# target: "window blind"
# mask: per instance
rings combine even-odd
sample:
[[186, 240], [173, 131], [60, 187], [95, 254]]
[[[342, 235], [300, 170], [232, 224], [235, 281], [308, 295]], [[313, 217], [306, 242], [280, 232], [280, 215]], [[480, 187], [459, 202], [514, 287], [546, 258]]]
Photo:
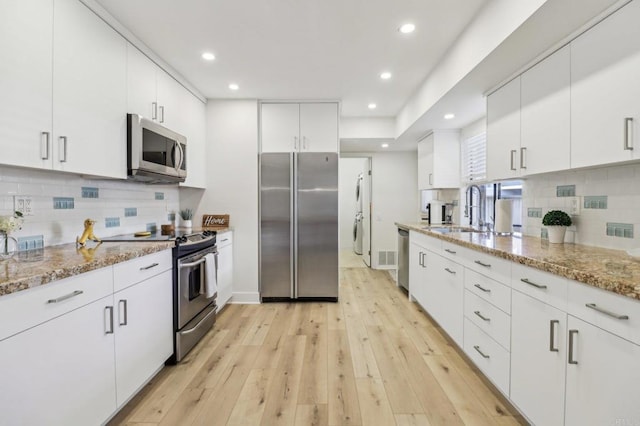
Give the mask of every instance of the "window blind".
[[486, 133], [482, 133], [464, 140], [462, 144], [462, 148], [461, 153], [462, 157], [461, 168], [463, 182], [474, 182], [486, 180]]

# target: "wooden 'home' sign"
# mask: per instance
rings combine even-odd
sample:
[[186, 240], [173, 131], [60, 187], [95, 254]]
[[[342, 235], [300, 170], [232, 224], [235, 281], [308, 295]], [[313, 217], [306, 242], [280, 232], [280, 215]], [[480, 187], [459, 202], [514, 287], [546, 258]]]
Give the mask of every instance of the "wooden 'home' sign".
[[230, 214], [216, 215], [212, 215], [204, 214], [202, 221], [202, 228], [228, 228], [229, 224]]

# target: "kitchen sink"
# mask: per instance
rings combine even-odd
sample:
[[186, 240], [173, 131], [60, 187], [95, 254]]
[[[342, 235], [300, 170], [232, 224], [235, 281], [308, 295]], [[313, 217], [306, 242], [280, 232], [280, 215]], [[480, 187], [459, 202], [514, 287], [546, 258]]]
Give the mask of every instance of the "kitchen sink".
[[473, 228], [460, 226], [427, 226], [422, 229], [445, 234], [454, 232], [455, 233], [480, 233], [484, 232]]

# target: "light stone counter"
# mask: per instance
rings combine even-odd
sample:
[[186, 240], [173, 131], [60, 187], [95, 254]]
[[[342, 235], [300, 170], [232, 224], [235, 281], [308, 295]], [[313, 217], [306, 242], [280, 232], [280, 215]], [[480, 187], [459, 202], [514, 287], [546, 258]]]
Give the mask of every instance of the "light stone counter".
[[574, 244], [551, 244], [539, 238], [524, 236], [496, 236], [488, 233], [468, 232], [452, 232], [445, 234], [429, 230], [427, 224], [411, 223], [396, 223], [397, 226], [469, 248], [568, 278], [625, 296], [640, 300], [640, 258], [631, 257], [624, 251]]
[[0, 260], [0, 297], [9, 294], [94, 270], [167, 249], [175, 245], [174, 241], [164, 241], [162, 242], [117, 242], [96, 244], [91, 242], [87, 243], [88, 247], [80, 249], [76, 249], [75, 243], [48, 247], [41, 249], [17, 253], [14, 257], [6, 260]]

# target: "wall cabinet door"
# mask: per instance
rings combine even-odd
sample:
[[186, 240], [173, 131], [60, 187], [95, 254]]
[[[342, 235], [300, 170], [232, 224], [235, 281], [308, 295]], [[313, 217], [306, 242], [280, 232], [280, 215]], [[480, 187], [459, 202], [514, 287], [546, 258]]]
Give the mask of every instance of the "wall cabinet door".
[[458, 131], [444, 130], [436, 130], [431, 134], [418, 142], [418, 185], [419, 189], [450, 188], [458, 188], [460, 185], [460, 144]]
[[53, 0], [26, 1], [20, 0], [3, 0], [0, 4], [0, 57], [3, 61], [0, 70], [0, 147], [2, 154], [1, 163], [28, 167], [51, 168], [52, 90], [52, 62]]
[[185, 123], [188, 119], [188, 114], [184, 107], [185, 94], [186, 90], [172, 77], [162, 70], [158, 68], [156, 72], [158, 112], [156, 121], [166, 127], [180, 134], [184, 135], [184, 131]]
[[3, 392], [0, 401], [1, 423], [9, 425], [69, 425], [73, 424], [94, 425], [103, 423], [116, 409], [115, 392], [115, 374], [113, 354], [114, 334], [106, 334], [111, 330], [110, 311], [106, 308], [112, 306], [113, 299], [111, 295], [9, 338], [0, 343], [0, 381], [3, 385]]
[[434, 135], [431, 134], [418, 142], [418, 187], [420, 190], [433, 189], [434, 158]]
[[300, 145], [300, 106], [296, 103], [273, 103], [273, 104], [261, 104], [261, 138], [262, 152], [290, 152], [298, 150]]
[[640, 112], [640, 86], [637, 79], [640, 74], [640, 26], [636, 24], [640, 19], [640, 2], [633, 1], [571, 42], [571, 167], [580, 167], [626, 161], [640, 157], [638, 139]]
[[521, 75], [521, 143], [518, 166], [521, 170], [522, 175], [533, 174], [570, 169], [570, 50], [569, 46], [565, 46]]
[[126, 111], [127, 106], [126, 85], [126, 41], [90, 10], [80, 2], [68, 0], [54, 2], [54, 20], [53, 39], [54, 43], [53, 70], [53, 128], [54, 132], [53, 151], [54, 169], [84, 174], [116, 178], [126, 178]]
[[114, 294], [115, 360], [117, 400], [118, 407], [122, 406], [164, 363], [173, 354], [173, 298], [172, 271], [171, 269]]
[[608, 332], [569, 315], [568, 319], [569, 351], [573, 355], [568, 358], [566, 381], [566, 411], [565, 422], [566, 426], [617, 424], [633, 424], [640, 419], [640, 406], [638, 402], [637, 387], [640, 382], [640, 346], [618, 337]]
[[512, 178], [520, 175], [520, 132], [521, 128], [520, 117], [520, 77], [517, 77], [487, 97], [487, 174], [488, 180], [496, 180]]
[[335, 152], [339, 151], [338, 142], [338, 103], [302, 103], [300, 106], [300, 136], [301, 140], [300, 151], [317, 152]]
[[206, 105], [184, 88], [184, 96], [183, 107], [187, 114], [187, 119], [184, 128], [184, 134], [187, 139], [186, 161], [187, 167], [187, 179], [179, 186], [202, 188], [206, 188]]
[[564, 420], [564, 404], [566, 357], [567, 356], [566, 343], [567, 317], [566, 313], [518, 291], [512, 291], [511, 342], [511, 375], [510, 398], [535, 425], [562, 425]]
[[127, 113], [138, 114], [148, 119], [157, 120], [158, 116], [157, 91], [157, 77], [158, 67], [146, 56], [130, 43], [127, 43]]
[[233, 247], [232, 243], [228, 243], [225, 239], [229, 240], [231, 237], [231, 233], [218, 234], [218, 294], [217, 299], [218, 311], [222, 309], [232, 297], [233, 293]]

